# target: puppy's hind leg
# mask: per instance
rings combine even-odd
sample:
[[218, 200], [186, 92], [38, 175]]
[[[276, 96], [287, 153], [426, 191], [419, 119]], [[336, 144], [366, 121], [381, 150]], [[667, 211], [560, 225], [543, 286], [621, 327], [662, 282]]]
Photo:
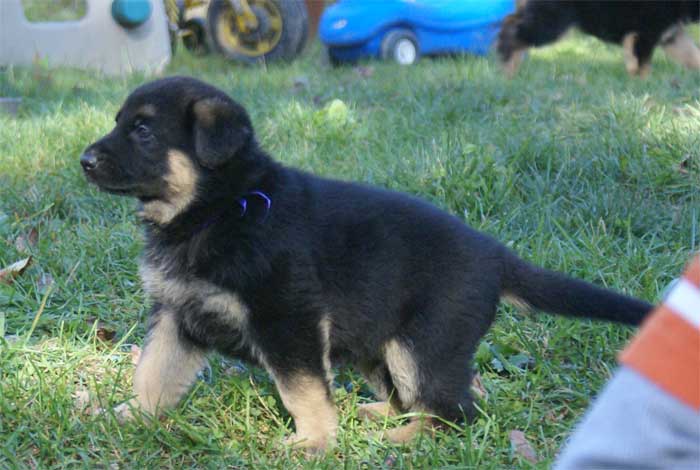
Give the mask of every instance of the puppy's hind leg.
[[145, 345], [138, 362], [133, 380], [135, 398], [116, 407], [115, 412], [120, 420], [124, 421], [132, 418], [132, 410], [140, 410], [154, 416], [158, 410], [176, 405], [194, 381], [198, 372], [204, 365], [206, 359], [203, 351], [183, 338], [178, 330], [173, 312], [165, 308], [156, 308]]
[[378, 420], [396, 415], [400, 409], [401, 404], [393, 385], [389, 371], [385, 362], [366, 362], [359, 365], [359, 369], [362, 375], [372, 389], [373, 393], [380, 401], [369, 403], [359, 404], [357, 412], [359, 418], [365, 418], [371, 420]]
[[436, 428], [440, 424], [431, 416], [436, 416], [446, 421], [471, 420], [475, 414], [470, 390], [471, 376], [471, 359], [480, 339], [485, 333], [495, 317], [498, 296], [494, 288], [498, 283], [492, 282], [485, 273], [480, 292], [484, 299], [474, 299], [470, 291], [464, 291], [464, 301], [459, 302], [454, 295], [437, 296], [430, 304], [432, 309], [405, 326], [403, 334], [389, 341], [385, 347], [386, 362], [403, 409], [419, 414], [406, 425], [386, 432], [385, 437], [394, 442], [404, 442], [419, 433]]
[[389, 401], [380, 401], [376, 402], [359, 404], [358, 407], [357, 414], [359, 418], [365, 418], [371, 420], [377, 420], [394, 416], [398, 413]]
[[670, 32], [671, 36], [667, 39], [662, 40], [662, 45], [666, 54], [673, 60], [691, 70], [700, 70], [700, 50], [681, 25]]
[[427, 431], [431, 433], [435, 430], [433, 419], [428, 416], [419, 415], [417, 416], [411, 417], [409, 423], [383, 432], [380, 437], [396, 444], [402, 444], [407, 443], [414, 439], [418, 435]]

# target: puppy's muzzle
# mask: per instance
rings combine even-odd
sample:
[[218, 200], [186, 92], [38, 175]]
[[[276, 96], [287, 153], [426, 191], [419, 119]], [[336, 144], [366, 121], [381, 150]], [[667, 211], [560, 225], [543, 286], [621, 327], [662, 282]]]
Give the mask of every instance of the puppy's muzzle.
[[98, 159], [96, 155], [90, 152], [87, 152], [80, 156], [80, 163], [82, 167], [85, 172], [89, 172], [95, 170], [98, 165]]

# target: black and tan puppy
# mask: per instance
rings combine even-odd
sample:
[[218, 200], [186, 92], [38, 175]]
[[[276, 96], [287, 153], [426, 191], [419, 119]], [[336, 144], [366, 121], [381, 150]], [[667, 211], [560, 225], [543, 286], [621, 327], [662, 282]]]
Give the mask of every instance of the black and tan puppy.
[[516, 72], [525, 51], [532, 46], [542, 46], [557, 41], [570, 27], [575, 27], [604, 41], [621, 44], [624, 49], [625, 67], [630, 74], [645, 76], [649, 71], [649, 66], [655, 47], [660, 43], [669, 57], [690, 69], [700, 69], [700, 50], [683, 28], [684, 23], [700, 21], [700, 0], [605, 0], [601, 1], [577, 0], [529, 0], [515, 12], [505, 18], [499, 35], [497, 48], [508, 74], [512, 75]]
[[[495, 240], [464, 225], [459, 219], [411, 196], [362, 185], [320, 178], [276, 163], [257, 144], [247, 112], [220, 90], [191, 78], [175, 77], [149, 83], [132, 92], [118, 114], [115, 129], [87, 149], [80, 160], [87, 178], [103, 190], [140, 199], [146, 244], [140, 270], [145, 288], [153, 303], [148, 336], [134, 376], [134, 400], [118, 409], [127, 418], [136, 407], [151, 413], [179, 402], [203, 365], [206, 352], [214, 350], [259, 364], [272, 375], [284, 404], [295, 420], [296, 432], [289, 442], [319, 450], [333, 443], [338, 420], [330, 391], [333, 364], [353, 364], [387, 403], [365, 406], [364, 412], [389, 413], [395, 410], [423, 412], [454, 420], [471, 413], [469, 361], [479, 341], [493, 321], [500, 298], [507, 295], [543, 311], [638, 324], [650, 309], [648, 304], [525, 263]], [[394, 442], [409, 439], [427, 420], [416, 420], [387, 434]]]

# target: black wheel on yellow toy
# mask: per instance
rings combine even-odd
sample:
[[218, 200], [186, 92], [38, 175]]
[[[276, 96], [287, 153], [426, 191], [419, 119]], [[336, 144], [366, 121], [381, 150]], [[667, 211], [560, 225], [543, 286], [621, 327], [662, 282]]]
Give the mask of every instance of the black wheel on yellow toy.
[[181, 33], [183, 44], [193, 54], [201, 56], [209, 53], [209, 47], [207, 41], [205, 20], [198, 18], [196, 19], [191, 19], [185, 22], [184, 23], [181, 29]]
[[301, 50], [308, 21], [308, 14], [302, 0], [233, 0], [246, 3], [255, 19], [236, 13], [229, 0], [212, 0], [207, 11], [207, 22], [211, 41], [219, 52], [232, 60], [251, 63], [263, 61], [284, 60], [293, 60]]

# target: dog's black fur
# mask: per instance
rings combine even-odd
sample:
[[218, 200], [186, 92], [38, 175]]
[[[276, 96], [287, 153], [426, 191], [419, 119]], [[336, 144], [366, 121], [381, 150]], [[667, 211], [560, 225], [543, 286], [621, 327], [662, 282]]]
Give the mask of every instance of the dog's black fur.
[[[323, 384], [324, 396], [310, 394], [308, 408], [328, 397], [329, 364], [356, 364], [382, 396], [400, 409], [423, 411], [454, 420], [471, 413], [469, 361], [479, 341], [493, 321], [500, 297], [511, 296], [538, 310], [637, 325], [651, 309], [649, 304], [534, 266], [522, 260], [492, 238], [465, 226], [461, 220], [409, 195], [358, 184], [321, 178], [277, 164], [257, 144], [247, 112], [217, 88], [190, 78], [176, 77], [151, 82], [135, 90], [124, 103], [112, 132], [87, 148], [82, 160], [87, 178], [104, 190], [139, 198], [144, 208], [145, 246], [141, 270], [147, 290], [155, 299], [151, 324], [158, 337], [145, 344], [144, 353], [156, 371], [167, 358], [153, 355], [182, 355], [166, 372], [159, 370], [161, 384], [149, 385], [165, 397], [172, 382], [179, 387], [168, 404], [175, 403], [191, 379], [192, 370], [178, 371], [193, 351], [217, 351], [259, 363], [272, 373], [287, 406], [300, 409], [288, 387], [316, 380]], [[194, 181], [186, 206], [163, 220], [161, 211], [149, 211], [147, 206], [167, 202], [173, 196], [173, 151], [189, 163], [177, 163]], [[290, 409], [300, 433], [318, 448], [333, 438], [334, 424], [317, 436], [311, 431], [300, 432], [304, 412]], [[157, 328], [164, 311], [177, 327], [163, 333]], [[267, 212], [264, 199], [251, 193], [257, 189], [272, 199], [271, 209]], [[135, 406], [147, 402], [137, 385]], [[158, 342], [158, 352], [149, 352], [150, 342]], [[242, 215], [241, 199], [247, 200], [247, 211]]]
[[528, 0], [518, 11], [505, 18], [498, 39], [498, 51], [503, 61], [507, 63], [512, 60], [513, 55], [529, 47], [546, 45], [557, 40], [571, 27], [575, 27], [604, 41], [621, 44], [628, 34], [636, 35], [632, 39], [632, 52], [637, 60], [637, 69], [629, 72], [635, 73], [643, 71], [651, 59], [655, 47], [660, 43], [669, 45], [678, 39], [684, 23], [695, 22], [700, 19], [700, 2], [696, 0], [639, 0], [633, 1], [623, 0], [585, 1], [577, 0]]

